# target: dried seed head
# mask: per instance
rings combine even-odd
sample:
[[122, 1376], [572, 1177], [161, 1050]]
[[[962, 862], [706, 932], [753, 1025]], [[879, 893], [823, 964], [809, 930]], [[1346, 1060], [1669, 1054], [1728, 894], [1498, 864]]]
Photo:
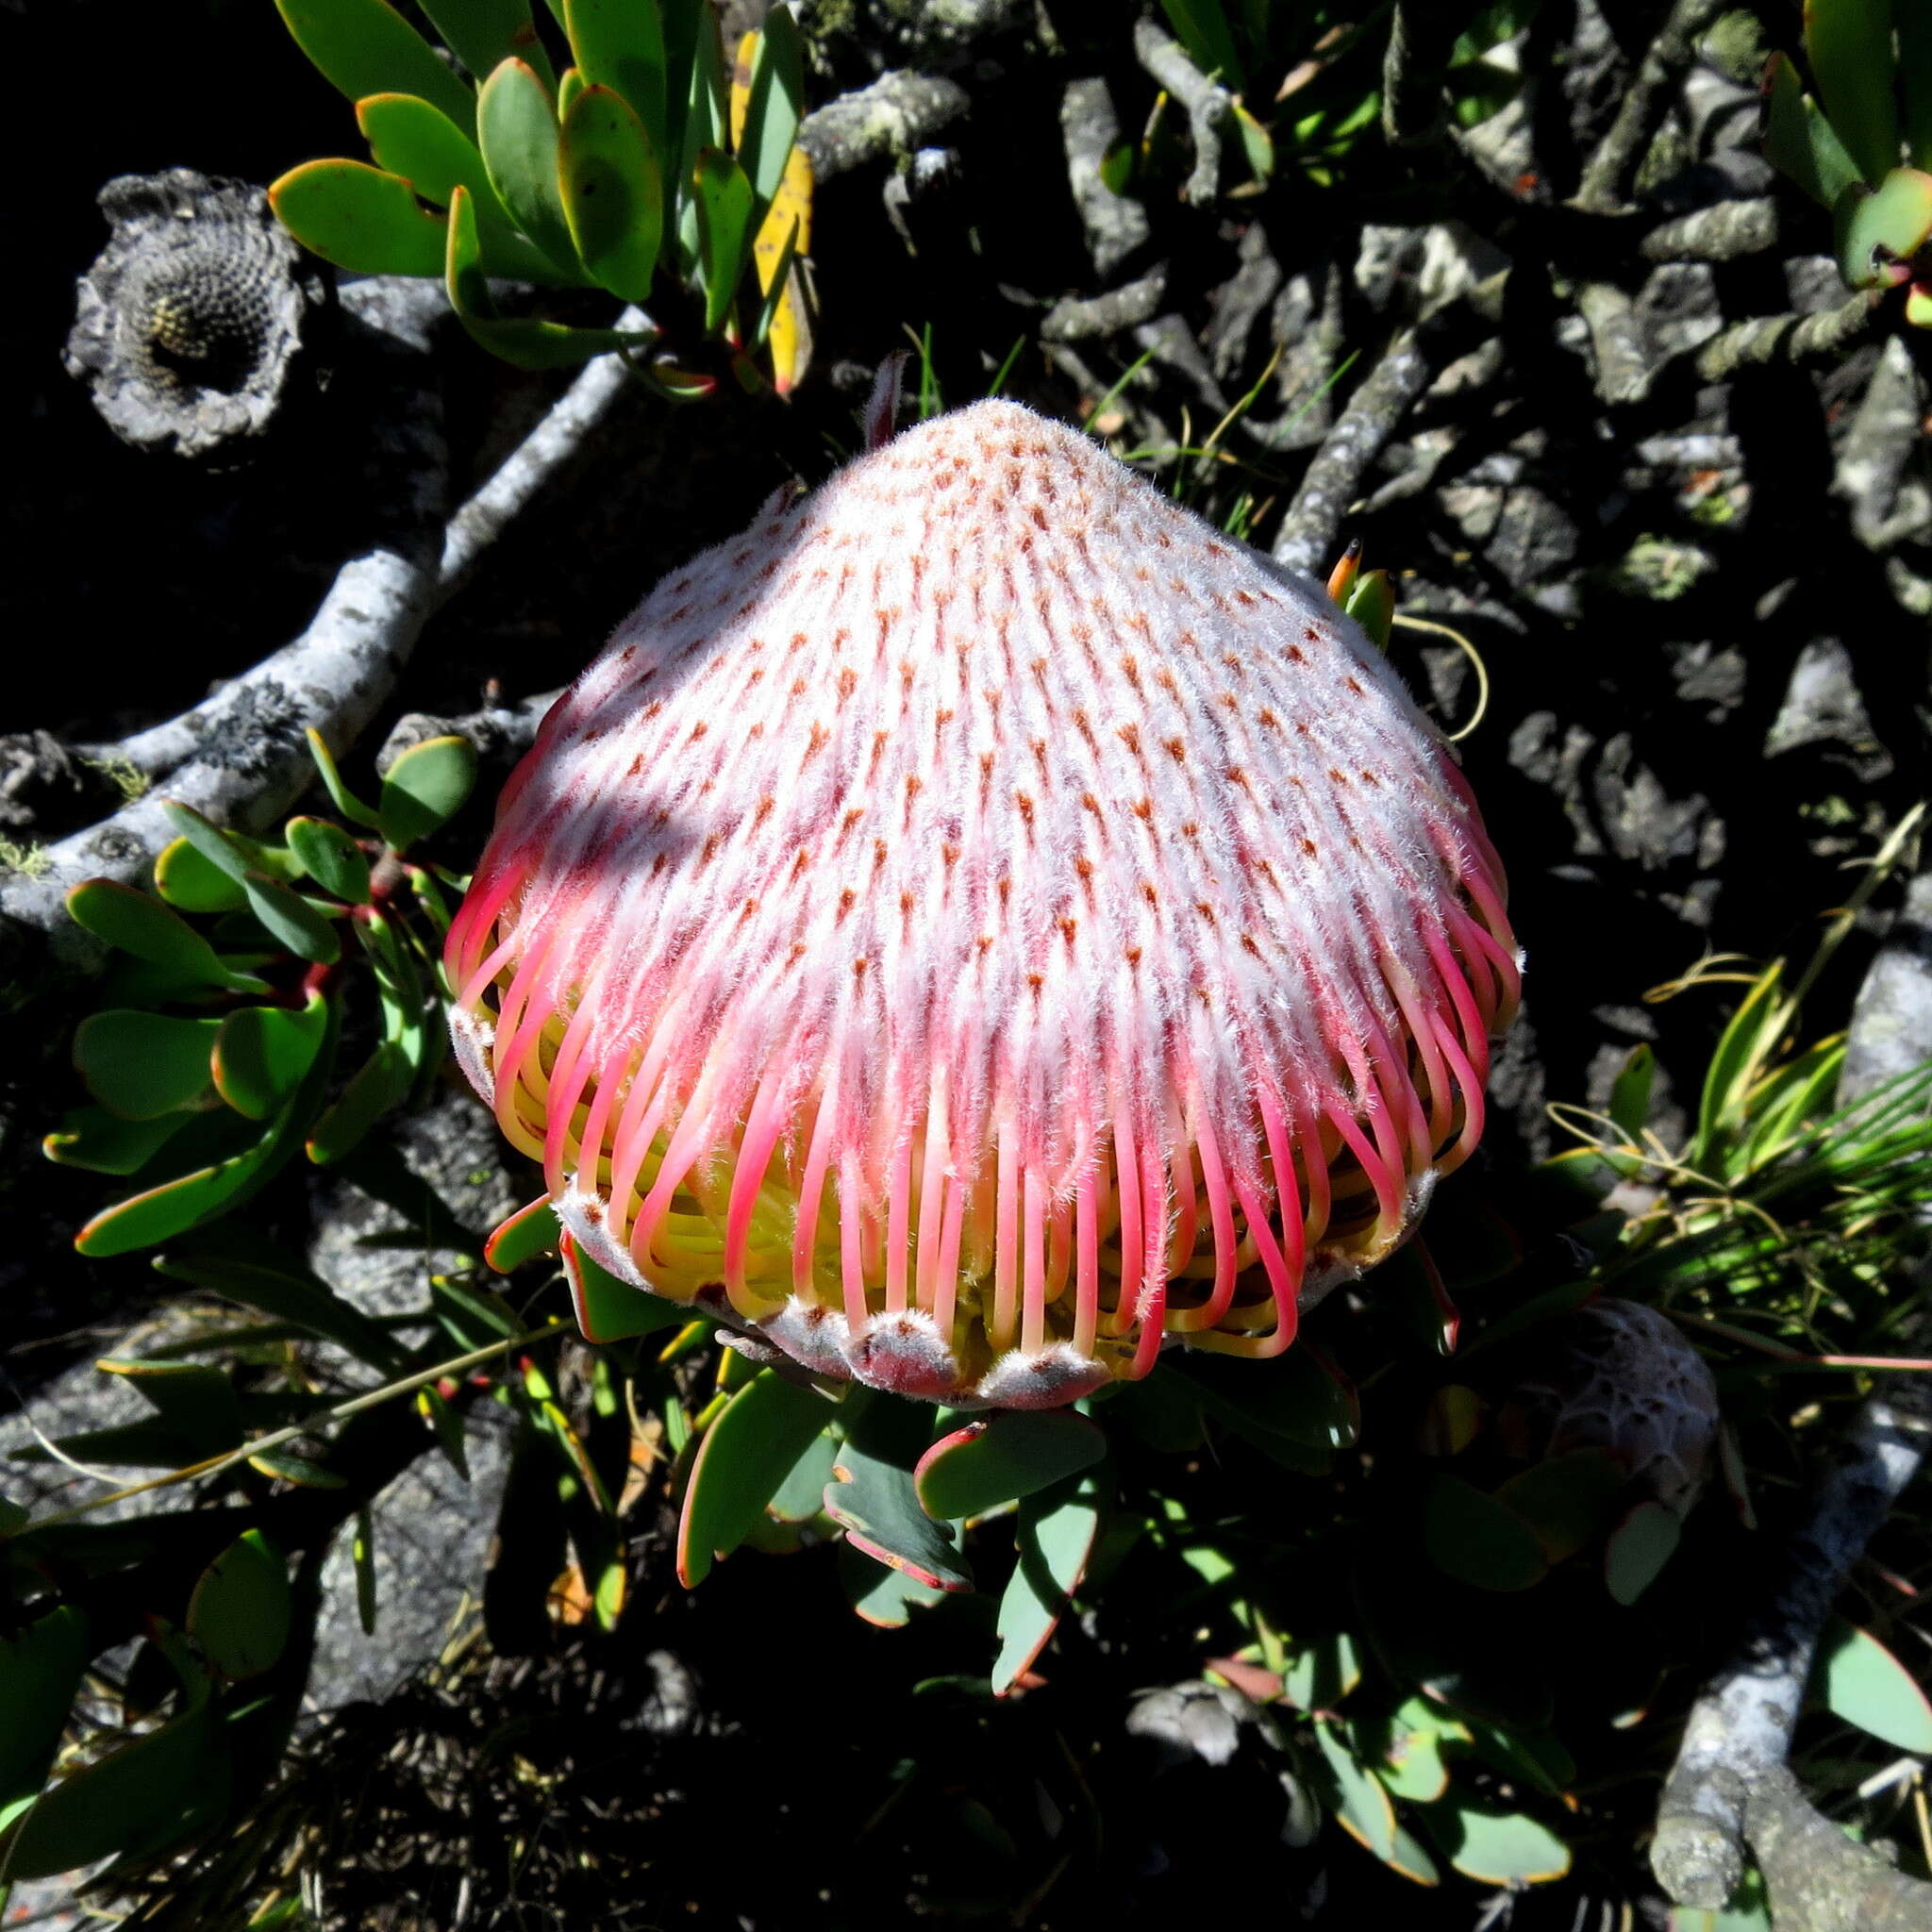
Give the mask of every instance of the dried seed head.
[[460, 1055], [512, 1141], [540, 1158], [573, 1239], [611, 1274], [754, 1329], [812, 1369], [960, 1405], [1052, 1406], [1150, 1367], [1164, 1341], [1267, 1356], [1292, 1340], [1298, 1307], [1398, 1243], [1433, 1181], [1477, 1141], [1489, 1041], [1514, 1010], [1517, 978], [1498, 866], [1460, 775], [1376, 650], [1321, 596], [1183, 511], [1078, 434], [1008, 403], [984, 403], [910, 430], [659, 585], [557, 708], [503, 796], [496, 829], [448, 944]]

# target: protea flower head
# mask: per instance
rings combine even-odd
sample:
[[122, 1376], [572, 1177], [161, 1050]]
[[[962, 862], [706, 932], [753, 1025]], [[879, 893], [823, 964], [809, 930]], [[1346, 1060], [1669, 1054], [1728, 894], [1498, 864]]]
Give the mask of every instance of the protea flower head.
[[1488, 1042], [1513, 1012], [1518, 981], [1498, 863], [1452, 758], [1373, 644], [1322, 595], [1181, 509], [1079, 434], [1011, 404], [988, 401], [908, 430], [658, 585], [553, 711], [509, 785], [447, 952], [460, 1058], [513, 1142], [541, 1158], [569, 1241], [628, 1283], [699, 1307], [818, 1372], [960, 1406], [1049, 1407], [1149, 1370], [1166, 1341], [1265, 1357], [1290, 1345], [1301, 1306], [1387, 1255], [1481, 1132]]

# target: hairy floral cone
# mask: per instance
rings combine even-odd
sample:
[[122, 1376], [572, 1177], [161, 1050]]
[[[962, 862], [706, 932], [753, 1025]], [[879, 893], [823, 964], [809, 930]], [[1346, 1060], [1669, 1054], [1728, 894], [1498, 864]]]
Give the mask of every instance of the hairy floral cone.
[[496, 830], [448, 941], [458, 1053], [512, 1141], [541, 1159], [569, 1237], [610, 1274], [714, 1314], [819, 1372], [954, 1404], [1047, 1407], [1150, 1368], [1165, 1341], [1267, 1357], [1291, 1342], [1300, 1306], [1386, 1255], [1480, 1132], [1489, 1041], [1512, 1013], [1518, 982], [1499, 867], [1460, 775], [1376, 650], [1320, 595], [1181, 510], [1081, 435], [996, 401], [913, 428], [659, 585], [555, 709], [503, 795]]

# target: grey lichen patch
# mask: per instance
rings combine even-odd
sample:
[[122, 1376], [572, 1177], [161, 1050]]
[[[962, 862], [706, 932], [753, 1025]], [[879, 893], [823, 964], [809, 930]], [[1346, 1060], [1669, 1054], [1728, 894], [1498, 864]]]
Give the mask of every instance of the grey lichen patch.
[[76, 319], [64, 351], [67, 371], [88, 387], [99, 413], [124, 442], [202, 460], [223, 456], [231, 461], [271, 427], [329, 300], [326, 275], [276, 225], [261, 190], [178, 168], [158, 175], [115, 177], [97, 197], [112, 227], [108, 243], [77, 286]]

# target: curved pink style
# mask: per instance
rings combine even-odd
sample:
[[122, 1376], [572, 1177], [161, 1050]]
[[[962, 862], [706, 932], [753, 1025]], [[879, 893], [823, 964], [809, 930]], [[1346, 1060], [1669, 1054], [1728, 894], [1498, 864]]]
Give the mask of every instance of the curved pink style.
[[1461, 775], [1375, 647], [1323, 596], [1182, 510], [1081, 435], [1010, 404], [991, 401], [915, 427], [658, 586], [555, 709], [503, 794], [496, 829], [447, 945], [460, 1058], [514, 1142], [541, 1159], [565, 1225], [585, 1253], [626, 1282], [707, 1309], [820, 1372], [961, 1406], [1049, 1407], [1148, 1369], [1168, 1341], [1266, 1357], [1292, 1341], [1299, 1307], [1397, 1245], [1440, 1174], [1478, 1140], [1489, 1041], [1514, 1012], [1518, 975], [1500, 869]]

